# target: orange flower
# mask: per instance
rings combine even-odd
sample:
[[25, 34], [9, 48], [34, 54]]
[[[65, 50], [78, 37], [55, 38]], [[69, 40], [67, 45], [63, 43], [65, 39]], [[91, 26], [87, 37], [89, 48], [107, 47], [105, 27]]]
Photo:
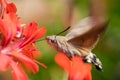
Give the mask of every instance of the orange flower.
[[63, 68], [68, 74], [68, 80], [92, 80], [91, 73], [91, 65], [87, 63], [84, 63], [81, 57], [74, 56], [70, 61], [66, 55], [62, 53], [58, 53], [56, 56], [55, 60], [59, 66]]
[[38, 52], [35, 46], [35, 42], [39, 39], [44, 36], [46, 32], [46, 28], [38, 28], [37, 23], [33, 22], [30, 23], [29, 26], [25, 26], [25, 25], [21, 23], [16, 14], [16, 10], [17, 12], [15, 5], [13, 3], [9, 3], [5, 0], [1, 0], [0, 4], [1, 6], [1, 8], [0, 17], [1, 15], [0, 20], [0, 70], [3, 71], [7, 70], [9, 66], [12, 70], [12, 74], [13, 73], [14, 80], [28, 80], [27, 76], [23, 69], [22, 70], [21, 64], [23, 64], [24, 65], [34, 73], [37, 73], [39, 70], [39, 68], [37, 64], [38, 63], [44, 67], [46, 67], [45, 65], [41, 63], [36, 61], [32, 55], [34, 55], [34, 52], [38, 54], [37, 52]]

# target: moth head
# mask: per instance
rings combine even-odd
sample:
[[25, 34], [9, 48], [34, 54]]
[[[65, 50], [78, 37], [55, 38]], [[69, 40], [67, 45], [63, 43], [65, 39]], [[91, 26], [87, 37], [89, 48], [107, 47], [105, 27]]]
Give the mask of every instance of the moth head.
[[[47, 39], [48, 44], [52, 45], [54, 47], [58, 47], [58, 44], [60, 42], [64, 41], [65, 38], [61, 36], [57, 36], [68, 30], [69, 28], [70, 30], [70, 26], [66, 28], [66, 29], [55, 35], [49, 36], [46, 37], [46, 41]], [[57, 42], [58, 42], [58, 43], [57, 43]]]
[[49, 44], [53, 46], [55, 46], [57, 42], [56, 40], [56, 36], [54, 35], [52, 36], [47, 36], [46, 39], [48, 43]]

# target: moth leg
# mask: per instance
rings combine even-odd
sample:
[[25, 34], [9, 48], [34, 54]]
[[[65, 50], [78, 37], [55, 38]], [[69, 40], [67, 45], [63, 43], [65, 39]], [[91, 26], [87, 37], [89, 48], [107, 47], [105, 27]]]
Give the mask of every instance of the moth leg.
[[91, 53], [87, 54], [89, 55], [83, 57], [84, 62], [90, 63], [94, 65], [95, 66], [97, 70], [103, 71], [102, 67], [102, 63], [101, 62], [97, 57], [95, 54]]

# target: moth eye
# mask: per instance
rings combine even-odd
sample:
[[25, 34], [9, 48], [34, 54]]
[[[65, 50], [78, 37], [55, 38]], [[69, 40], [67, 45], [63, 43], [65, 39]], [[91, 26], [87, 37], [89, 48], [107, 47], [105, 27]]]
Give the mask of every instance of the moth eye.
[[54, 43], [56, 41], [52, 40], [51, 39], [51, 43]]

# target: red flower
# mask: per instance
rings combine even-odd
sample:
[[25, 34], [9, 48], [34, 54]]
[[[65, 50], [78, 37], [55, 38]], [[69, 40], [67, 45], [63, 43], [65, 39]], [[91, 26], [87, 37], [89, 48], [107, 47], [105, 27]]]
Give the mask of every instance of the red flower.
[[39, 70], [39, 68], [37, 64], [38, 63], [44, 67], [46, 67], [45, 65], [41, 63], [36, 61], [34, 58], [34, 51], [37, 55], [38, 53], [38, 52], [35, 46], [35, 42], [39, 39], [44, 36], [46, 32], [46, 28], [38, 28], [37, 24], [35, 22], [31, 22], [28, 27], [21, 23], [21, 22], [18, 18], [16, 14], [16, 10], [17, 12], [15, 5], [13, 3], [9, 3], [5, 0], [2, 0], [0, 3], [2, 5], [1, 10], [2, 12], [0, 14], [1, 18], [0, 16], [0, 70], [4, 71], [8, 69], [9, 66], [12, 70], [13, 75], [14, 79], [15, 80], [28, 80], [27, 76], [23, 69], [22, 70], [21, 64], [23, 64], [24, 65], [34, 73], [38, 72]]
[[91, 73], [91, 65], [83, 62], [82, 58], [80, 57], [75, 56], [71, 59], [73, 60], [69, 60], [67, 56], [66, 55], [62, 53], [58, 53], [56, 56], [55, 61], [56, 59], [57, 64], [65, 70], [68, 74], [68, 80], [92, 80]]

